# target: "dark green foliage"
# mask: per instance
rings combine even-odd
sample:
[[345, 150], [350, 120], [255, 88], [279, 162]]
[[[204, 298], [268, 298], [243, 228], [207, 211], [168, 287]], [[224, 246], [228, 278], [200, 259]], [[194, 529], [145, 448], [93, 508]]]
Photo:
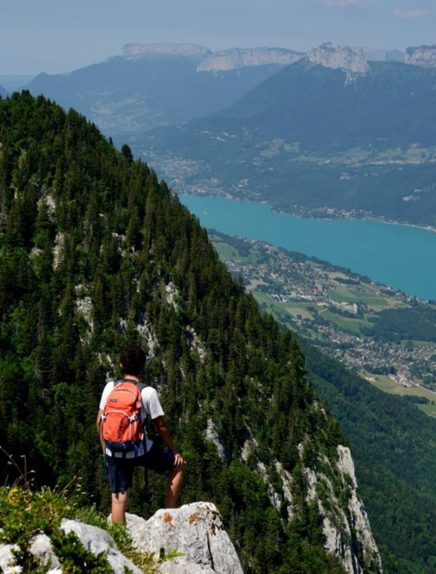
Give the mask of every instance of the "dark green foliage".
[[[95, 432], [95, 418], [106, 372], [113, 373], [119, 350], [128, 342], [138, 341], [151, 349], [144, 379], [159, 388], [170, 428], [188, 460], [188, 474], [182, 502], [209, 498], [217, 503], [238, 546], [247, 572], [266, 573], [288, 568], [303, 572], [328, 571], [327, 565], [337, 562], [325, 554], [318, 510], [308, 506], [295, 527], [271, 505], [265, 483], [255, 470], [259, 461], [272, 469], [277, 457], [289, 473], [294, 471], [299, 460], [297, 445], [310, 436], [303, 463], [315, 467], [336, 448], [339, 436], [337, 425], [326, 420], [306, 379], [304, 360], [293, 336], [259, 311], [255, 302], [230, 275], [215, 254], [205, 231], [145, 164], [133, 161], [126, 147], [120, 154], [97, 130], [72, 109], [67, 113], [41, 97], [34, 99], [26, 91], [0, 103], [0, 183], [1, 203], [0, 274], [1, 327], [0, 336], [0, 441], [15, 456], [25, 453], [38, 483], [64, 483], [80, 475], [87, 498], [107, 510], [108, 490], [101, 477], [101, 452]], [[142, 477], [138, 474], [132, 494], [132, 510], [151, 512], [162, 504], [163, 487], [160, 479], [150, 478], [151, 499], [142, 496]], [[247, 465], [241, 463], [241, 449], [252, 435], [259, 444]], [[211, 424], [223, 448], [223, 458], [205, 434]], [[1, 481], [14, 479], [13, 473], [6, 477], [1, 464]]]
[[368, 512], [374, 533], [381, 547], [386, 573], [429, 574], [433, 572], [436, 549], [434, 526], [436, 519], [436, 498], [434, 484], [436, 465], [434, 454], [434, 440], [436, 429], [436, 422], [408, 404], [403, 398], [384, 394], [344, 368], [337, 361], [331, 360], [305, 343], [304, 347], [312, 382], [322, 398], [329, 404], [332, 414], [337, 417], [351, 442], [360, 489]]
[[413, 308], [407, 309], [385, 310], [380, 312], [372, 327], [364, 332], [366, 334], [381, 340], [394, 341], [399, 342], [406, 339], [409, 340], [436, 341], [436, 309], [417, 305]]

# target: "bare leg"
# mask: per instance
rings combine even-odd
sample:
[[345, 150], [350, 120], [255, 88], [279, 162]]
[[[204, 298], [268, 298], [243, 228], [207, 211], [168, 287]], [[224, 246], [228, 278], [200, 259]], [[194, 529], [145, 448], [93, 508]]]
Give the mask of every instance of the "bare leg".
[[125, 524], [125, 513], [127, 501], [127, 492], [123, 493], [112, 493], [112, 524], [118, 523]]
[[174, 468], [169, 477], [166, 489], [165, 508], [176, 508], [182, 485], [184, 476], [185, 468], [184, 464]]

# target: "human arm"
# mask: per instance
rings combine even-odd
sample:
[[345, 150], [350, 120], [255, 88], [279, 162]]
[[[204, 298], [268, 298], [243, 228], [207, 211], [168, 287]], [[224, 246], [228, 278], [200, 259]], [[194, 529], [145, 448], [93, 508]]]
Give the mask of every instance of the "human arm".
[[172, 439], [168, 428], [164, 420], [163, 416], [159, 416], [153, 420], [153, 422], [155, 429], [164, 441], [175, 457], [175, 461], [174, 465], [177, 467], [186, 464], [186, 462], [182, 455], [180, 454], [174, 444]]
[[99, 409], [97, 416], [96, 423], [97, 432], [99, 436], [99, 438], [103, 452], [105, 451], [105, 445], [102, 433], [102, 419], [103, 409]]

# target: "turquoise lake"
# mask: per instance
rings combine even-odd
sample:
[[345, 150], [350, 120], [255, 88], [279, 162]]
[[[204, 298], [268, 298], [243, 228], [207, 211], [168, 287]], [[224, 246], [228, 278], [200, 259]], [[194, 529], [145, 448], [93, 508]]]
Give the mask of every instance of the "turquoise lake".
[[204, 227], [216, 230], [229, 235], [265, 241], [271, 244], [319, 258], [334, 264], [341, 266], [419, 298], [436, 300], [436, 233], [426, 230], [403, 225], [388, 224], [372, 220], [345, 220], [307, 219], [273, 211], [267, 204], [244, 202], [225, 198], [188, 195], [181, 195], [180, 199], [199, 220]]

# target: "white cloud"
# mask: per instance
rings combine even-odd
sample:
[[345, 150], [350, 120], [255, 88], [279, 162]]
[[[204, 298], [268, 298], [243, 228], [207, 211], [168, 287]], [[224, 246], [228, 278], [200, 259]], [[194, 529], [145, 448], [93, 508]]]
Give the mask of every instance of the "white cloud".
[[428, 16], [430, 14], [428, 10], [419, 8], [418, 9], [408, 10], [395, 9], [394, 12], [394, 16], [404, 19], [415, 19], [422, 18]]
[[361, 0], [324, 0], [325, 5], [328, 7], [354, 7], [359, 5], [360, 1]]

